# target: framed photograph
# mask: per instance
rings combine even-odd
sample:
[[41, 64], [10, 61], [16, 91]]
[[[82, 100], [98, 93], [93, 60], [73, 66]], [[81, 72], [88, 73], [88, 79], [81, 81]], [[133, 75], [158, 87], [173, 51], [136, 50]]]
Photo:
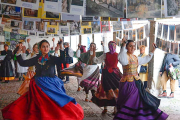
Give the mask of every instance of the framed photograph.
[[61, 32], [62, 35], [63, 33], [63, 36], [68, 36], [69, 34], [69, 28], [65, 27], [66, 28], [60, 28]]
[[92, 33], [92, 29], [90, 28], [84, 28], [84, 34], [91, 34]]
[[11, 21], [11, 27], [13, 28], [20, 29], [21, 28], [22, 22], [18, 21]]
[[36, 36], [36, 32], [30, 31], [29, 30], [28, 35], [32, 36]]
[[80, 34], [80, 30], [81, 26], [80, 22], [71, 22], [70, 25], [70, 35], [79, 35]]
[[11, 32], [18, 34], [18, 29], [14, 28], [10, 29], [13, 30]]
[[40, 32], [45, 32], [45, 22], [40, 22], [36, 21], [36, 30]]

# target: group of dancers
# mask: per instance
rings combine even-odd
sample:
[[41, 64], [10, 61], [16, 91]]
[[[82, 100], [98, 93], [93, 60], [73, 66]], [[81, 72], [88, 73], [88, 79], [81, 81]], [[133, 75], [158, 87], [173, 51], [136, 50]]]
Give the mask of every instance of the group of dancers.
[[[76, 57], [78, 57], [78, 62], [72, 67], [67, 68], [60, 72], [66, 76], [70, 75], [77, 76], [78, 82], [78, 91], [80, 91], [80, 87], [84, 88], [86, 95], [85, 100], [86, 102], [90, 101], [101, 107], [104, 107], [103, 114], [107, 113], [107, 106], [115, 106], [118, 110], [113, 112], [115, 113], [114, 120], [128, 119], [129, 120], [147, 120], [151, 119], [164, 120], [169, 116], [158, 108], [160, 104], [160, 100], [155, 97], [146, 91], [138, 75], [137, 69], [139, 65], [147, 63], [151, 60], [155, 49], [154, 44], [152, 52], [148, 55], [144, 57], [137, 57], [134, 55], [135, 47], [135, 42], [132, 40], [127, 40], [123, 37], [120, 53], [116, 53], [116, 43], [113, 41], [108, 42], [109, 52], [105, 52], [105, 48], [103, 52], [96, 52], [96, 43], [90, 43], [90, 49], [86, 52], [84, 46], [78, 45], [78, 49], [76, 52]], [[56, 76], [55, 65], [60, 65], [64, 63], [65, 59], [61, 54], [63, 54], [61, 50], [58, 58], [59, 45], [55, 49], [55, 56], [49, 54], [51, 44], [46, 40], [42, 40], [39, 44], [39, 53], [32, 54], [30, 59], [24, 60], [23, 59], [20, 51], [25, 52], [25, 48], [19, 49], [16, 54], [18, 63], [22, 66], [31, 68], [28, 79], [28, 89], [25, 90], [17, 100], [7, 106], [2, 110], [2, 114], [4, 119], [16, 120], [82, 120], [84, 117], [84, 113], [82, 107], [77, 103], [75, 99], [67, 95], [64, 88], [63, 81]], [[98, 64], [104, 62], [106, 63], [102, 71], [102, 75], [100, 80], [100, 74]], [[123, 75], [120, 71], [117, 65], [119, 60], [123, 67]], [[88, 98], [89, 90], [93, 94], [91, 99]]]

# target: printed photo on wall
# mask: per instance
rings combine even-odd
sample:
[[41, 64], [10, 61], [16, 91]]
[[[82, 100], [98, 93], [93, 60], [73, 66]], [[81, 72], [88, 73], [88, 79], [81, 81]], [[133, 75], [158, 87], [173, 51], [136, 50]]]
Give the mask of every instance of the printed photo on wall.
[[23, 29], [26, 30], [34, 30], [34, 21], [24, 21], [23, 25]]
[[8, 4], [16, 5], [17, 1], [18, 0], [1, 0], [1, 3]]
[[69, 34], [69, 28], [67, 27], [63, 27], [65, 28], [60, 28], [61, 34], [63, 34], [63, 36], [68, 36]]
[[124, 2], [126, 1], [122, 0], [115, 0], [111, 1], [103, 0], [101, 1], [97, 0], [93, 1], [95, 0], [86, 0], [86, 16], [97, 16], [112, 17], [120, 17], [124, 18]]
[[167, 47], [166, 42], [165, 40], [162, 40], [162, 50], [165, 51], [166, 51], [167, 48], [165, 47]]
[[46, 13], [46, 18], [60, 18], [60, 17], [59, 13], [47, 12]]
[[174, 43], [173, 48], [173, 52], [174, 54], [178, 54], [178, 48], [179, 44], [178, 43]]
[[167, 17], [178, 16], [176, 17], [180, 16], [180, 12], [179, 7], [180, 7], [179, 0], [164, 0], [164, 7], [165, 17]]
[[140, 38], [138, 39], [142, 40], [144, 37], [144, 28], [142, 26], [139, 30], [139, 36]]
[[174, 51], [174, 43], [171, 42], [171, 52], [173, 55]]
[[132, 40], [132, 36], [133, 38], [132, 34], [132, 30], [129, 30], [128, 37], [129, 35], [128, 39]]
[[180, 41], [180, 25], [177, 25], [176, 28], [176, 41]]
[[174, 25], [169, 25], [169, 40], [175, 41], [174, 40], [175, 27]]
[[22, 22], [18, 21], [11, 21], [11, 27], [13, 28], [20, 29], [22, 26]]
[[160, 38], [156, 38], [156, 44], [159, 49], [160, 47]]
[[159, 22], [158, 27], [157, 37], [161, 38], [162, 28], [162, 23], [161, 25]]
[[36, 32], [30, 31], [28, 31], [28, 35], [32, 36], [36, 36]]
[[90, 28], [85, 28], [83, 30], [85, 35], [86, 34], [91, 34], [92, 33], [92, 29]]
[[133, 38], [132, 38], [135, 42], [136, 40], [136, 30], [133, 30]]
[[146, 37], [149, 37], [150, 32], [149, 25], [147, 23], [145, 26], [145, 33]]
[[116, 31], [116, 37], [119, 37], [120, 31]]
[[167, 47], [166, 52], [170, 53], [171, 51], [171, 42], [169, 41], [167, 41]]
[[92, 33], [100, 33], [100, 21], [93, 21], [95, 22], [91, 22], [92, 29]]
[[18, 29], [14, 28], [10, 29], [13, 30], [11, 32], [18, 34]]
[[21, 21], [22, 19], [22, 14], [21, 16], [22, 11], [21, 13], [21, 9], [22, 8], [8, 5], [2, 5], [2, 13], [4, 18], [6, 18], [10, 19], [17, 20]]
[[27, 17], [38, 18], [38, 10], [28, 9], [29, 8], [24, 8], [24, 17]]
[[56, 32], [56, 28], [52, 27], [47, 27], [47, 33], [50, 34], [55, 34]]
[[112, 22], [113, 24], [113, 31], [117, 31], [122, 30], [122, 26], [121, 21], [114, 21]]
[[81, 22], [81, 26], [89, 26], [89, 22]]
[[133, 28], [132, 25], [132, 21], [124, 21], [122, 22], [123, 24], [123, 29], [132, 29]]
[[70, 25], [70, 35], [79, 35], [80, 33], [80, 29], [81, 27], [80, 22], [71, 22]]
[[45, 22], [40, 22], [36, 21], [36, 31], [41, 32], [45, 32]]
[[126, 17], [129, 18], [161, 18], [161, 0], [142, 0], [144, 1], [140, 0], [126, 0], [126, 4], [127, 2], [126, 6], [127, 12]]
[[67, 26], [67, 21], [60, 21], [59, 25], [62, 26]]
[[163, 38], [167, 40], [168, 30], [168, 25], [164, 25], [163, 28]]

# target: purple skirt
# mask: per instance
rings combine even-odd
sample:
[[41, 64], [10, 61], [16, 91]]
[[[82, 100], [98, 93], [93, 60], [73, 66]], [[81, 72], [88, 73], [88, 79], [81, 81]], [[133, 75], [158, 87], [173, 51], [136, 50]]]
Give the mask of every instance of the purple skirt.
[[140, 91], [140, 89], [138, 89], [134, 79], [134, 81], [132, 82], [120, 82], [119, 87], [119, 93], [117, 103], [117, 112], [114, 118], [114, 120], [124, 120], [122, 119], [131, 120], [163, 120], [167, 119], [168, 115], [159, 109], [152, 109], [149, 105], [144, 102], [144, 100], [141, 95], [142, 92], [147, 92], [144, 90], [145, 91]]

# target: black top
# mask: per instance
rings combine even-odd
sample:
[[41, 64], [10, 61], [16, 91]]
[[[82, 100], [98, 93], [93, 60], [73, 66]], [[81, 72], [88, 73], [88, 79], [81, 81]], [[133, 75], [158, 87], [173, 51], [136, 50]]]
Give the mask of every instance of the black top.
[[14, 55], [13, 57], [13, 54], [11, 50], [6, 50], [8, 51], [3, 50], [1, 53], [1, 55], [6, 55], [5, 59], [3, 60], [6, 61], [11, 61], [9, 60], [13, 59]]
[[21, 55], [17, 56], [17, 60], [20, 65], [21, 66], [26, 67], [35, 66], [36, 70], [35, 69], [36, 75], [34, 76], [43, 77], [55, 77], [55, 65], [62, 65], [60, 64], [64, 62], [64, 58], [60, 56], [61, 57], [51, 56], [50, 54], [49, 61], [48, 59], [44, 65], [43, 65], [39, 63], [38, 64], [38, 60], [40, 56], [39, 54], [35, 57], [27, 60], [23, 60]]

